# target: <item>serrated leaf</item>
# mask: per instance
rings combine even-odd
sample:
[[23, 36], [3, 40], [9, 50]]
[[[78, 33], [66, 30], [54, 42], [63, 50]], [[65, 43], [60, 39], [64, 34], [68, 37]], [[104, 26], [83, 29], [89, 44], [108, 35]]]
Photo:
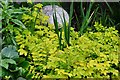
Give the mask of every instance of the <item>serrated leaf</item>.
[[1, 52], [2, 57], [6, 57], [12, 59], [18, 58], [19, 56], [17, 52], [16, 53], [16, 48], [14, 46], [10, 45], [9, 46], [2, 49]]

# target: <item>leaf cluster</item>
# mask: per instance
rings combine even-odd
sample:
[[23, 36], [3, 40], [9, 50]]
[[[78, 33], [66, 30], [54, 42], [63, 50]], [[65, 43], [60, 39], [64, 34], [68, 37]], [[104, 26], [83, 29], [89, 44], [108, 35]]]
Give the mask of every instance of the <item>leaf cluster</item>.
[[[118, 63], [119, 43], [119, 37], [117, 31], [114, 27], [110, 27], [108, 28], [104, 27], [100, 24], [97, 21], [94, 26], [94, 32], [89, 29], [87, 32], [80, 37], [79, 38], [79, 33], [74, 31], [74, 30], [71, 26], [70, 31], [70, 40], [71, 46], [66, 46], [65, 41], [63, 40], [61, 41], [64, 46], [62, 51], [59, 48], [59, 44], [57, 35], [54, 30], [49, 27], [48, 27], [41, 25], [35, 25], [35, 29], [37, 29], [33, 34], [28, 30], [24, 30], [23, 32], [18, 34], [18, 36], [16, 36], [16, 39], [17, 43], [20, 47], [18, 51], [19, 51], [20, 55], [23, 55], [29, 59], [30, 64], [29, 73], [32, 73], [32, 78], [69, 78], [67, 77], [74, 78], [86, 78], [84, 77], [91, 78], [109, 78], [109, 75], [107, 74], [111, 73], [113, 74], [112, 77], [118, 77]], [[61, 34], [64, 35], [64, 32]], [[62, 36], [62, 40], [64, 37]]]

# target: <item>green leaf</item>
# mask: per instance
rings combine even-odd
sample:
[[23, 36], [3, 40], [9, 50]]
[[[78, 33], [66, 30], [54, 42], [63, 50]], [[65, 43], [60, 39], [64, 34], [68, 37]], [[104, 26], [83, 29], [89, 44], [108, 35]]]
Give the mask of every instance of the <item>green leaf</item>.
[[24, 61], [18, 65], [20, 65], [20, 66], [24, 68], [28, 68], [29, 66], [29, 62], [28, 61]]
[[23, 14], [23, 11], [20, 9], [14, 9], [14, 12], [12, 13], [17, 14]]
[[23, 68], [19, 67], [14, 68], [16, 69], [9, 69], [11, 73], [12, 72], [18, 72], [18, 70], [20, 74], [20, 70]]
[[2, 77], [2, 68], [0, 66], [0, 77]]
[[34, 74], [30, 73], [26, 76], [26, 78], [31, 79]]
[[20, 20], [16, 19], [12, 19], [11, 21], [16, 24], [23, 27], [25, 29], [27, 28], [25, 26]]
[[1, 2], [0, 5], [1, 7], [5, 7], [4, 6]]
[[7, 69], [8, 69], [9, 65], [8, 63], [12, 64], [16, 64], [16, 62], [12, 59], [2, 59], [0, 65], [1, 66]]
[[53, 15], [54, 24], [55, 28], [55, 31], [58, 36], [59, 37], [58, 24], [57, 20], [56, 11], [55, 12]]
[[[84, 31], [88, 26], [88, 25], [90, 22], [90, 20], [93, 14], [92, 13], [90, 17], [90, 14], [93, 3], [90, 3], [90, 4], [85, 16], [83, 18], [82, 25], [79, 31], [80, 35], [83, 35]], [[82, 4], [81, 3], [81, 5], [82, 5]]]
[[1, 61], [0, 66], [4, 67], [4, 68], [8, 69], [8, 65], [9, 67], [8, 63], [4, 62], [5, 61]]
[[17, 80], [26, 80], [26, 79], [22, 77], [18, 77], [20, 78], [17, 78]]
[[3, 58], [6, 57], [12, 59], [19, 58], [18, 52], [16, 52], [16, 48], [14, 46], [10, 45], [9, 46], [4, 48], [1, 50], [1, 54]]
[[83, 3], [81, 1], [80, 10], [83, 18], [84, 16], [85, 18], [84, 12]]
[[111, 13], [113, 14], [113, 10], [112, 9], [106, 0], [104, 0], [108, 7]]
[[1, 77], [5, 76], [9, 76], [10, 74], [10, 72], [4, 68], [1, 68], [0, 73], [1, 71], [0, 76], [0, 77], [3, 76]]
[[12, 59], [4, 59], [1, 61], [7, 62], [5, 63], [16, 64], [16, 62]]
[[68, 46], [70, 43], [70, 30], [71, 24], [73, 13], [73, 1], [70, 6], [70, 15], [68, 28]]
[[25, 58], [21, 57], [20, 57], [15, 60], [18, 64], [19, 64], [23, 62], [24, 60], [25, 62]]

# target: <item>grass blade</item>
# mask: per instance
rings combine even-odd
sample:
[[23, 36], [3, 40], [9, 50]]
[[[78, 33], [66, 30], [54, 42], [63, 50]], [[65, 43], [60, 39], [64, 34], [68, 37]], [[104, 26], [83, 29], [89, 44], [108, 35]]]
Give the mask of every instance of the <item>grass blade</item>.
[[56, 9], [55, 12], [53, 15], [54, 24], [55, 28], [55, 31], [58, 36], [59, 42], [59, 48], [61, 51], [62, 47], [62, 42], [61, 44], [62, 38], [62, 29], [60, 27], [60, 33], [59, 35], [58, 25], [56, 13]]
[[59, 41], [59, 47], [61, 51], [62, 49], [62, 42], [61, 44], [62, 38], [62, 29], [60, 29]]
[[106, 0], [104, 0], [106, 3], [111, 13], [113, 14], [113, 10], [112, 9]]
[[84, 10], [82, 2], [81, 1], [80, 9], [82, 16], [83, 18], [84, 16]]
[[79, 32], [80, 34], [81, 35], [82, 35], [84, 31], [87, 27], [89, 23], [88, 18], [89, 20], [90, 13], [93, 3], [90, 3], [89, 8], [87, 12], [85, 17], [83, 19], [82, 25], [79, 31], [81, 32]]
[[66, 23], [64, 11], [63, 13], [63, 26], [64, 30], [65, 40], [67, 43], [68, 44], [69, 43], [68, 40], [68, 32]]
[[56, 13], [56, 10], [55, 13], [53, 15], [54, 24], [55, 28], [55, 31], [59, 37], [58, 25]]
[[70, 15], [68, 27], [68, 45], [70, 45], [70, 42], [69, 44], [70, 40], [70, 30], [71, 24], [73, 13], [73, 3], [72, 1], [70, 8]]

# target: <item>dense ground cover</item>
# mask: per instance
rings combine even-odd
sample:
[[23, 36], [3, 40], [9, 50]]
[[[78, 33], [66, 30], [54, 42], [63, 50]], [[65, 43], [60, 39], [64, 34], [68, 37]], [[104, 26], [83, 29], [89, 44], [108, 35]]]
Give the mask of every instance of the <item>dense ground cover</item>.
[[[0, 71], [0, 76], [4, 79], [14, 79], [12, 80], [19, 78], [30, 79], [51, 78], [110, 78], [110, 77], [114, 78], [118, 78], [119, 74], [119, 64], [118, 58], [120, 41], [119, 38], [118, 30], [115, 29], [115, 26], [103, 26], [102, 23], [98, 22], [94, 22], [94, 25], [91, 25], [91, 27], [87, 27], [90, 22], [87, 23], [86, 20], [82, 20], [86, 22], [84, 23], [83, 24], [79, 31], [74, 31], [74, 29], [71, 25], [64, 23], [63, 24], [63, 28], [59, 29], [60, 30], [54, 29], [52, 24], [47, 23], [49, 17], [42, 13], [42, 4], [37, 4], [32, 6], [26, 7], [21, 7], [18, 9], [14, 7], [10, 7], [14, 5], [10, 5], [6, 2], [2, 2], [1, 4], [2, 6], [1, 10], [3, 14], [2, 17], [2, 22], [3, 30], [2, 28], [3, 38], [2, 36], [3, 42], [3, 47], [0, 54], [1, 54], [1, 61], [0, 66], [2, 67]], [[90, 19], [91, 16], [89, 12], [90, 8], [88, 10], [87, 16], [83, 16], [87, 19]], [[71, 11], [74, 9], [73, 8], [73, 4], [71, 4]], [[69, 15], [72, 16], [72, 11]], [[57, 22], [55, 26], [57, 29]], [[67, 42], [68, 38], [69, 37], [69, 42], [68, 40]], [[70, 18], [71, 21], [71, 17]], [[69, 31], [69, 35], [68, 34]]]

